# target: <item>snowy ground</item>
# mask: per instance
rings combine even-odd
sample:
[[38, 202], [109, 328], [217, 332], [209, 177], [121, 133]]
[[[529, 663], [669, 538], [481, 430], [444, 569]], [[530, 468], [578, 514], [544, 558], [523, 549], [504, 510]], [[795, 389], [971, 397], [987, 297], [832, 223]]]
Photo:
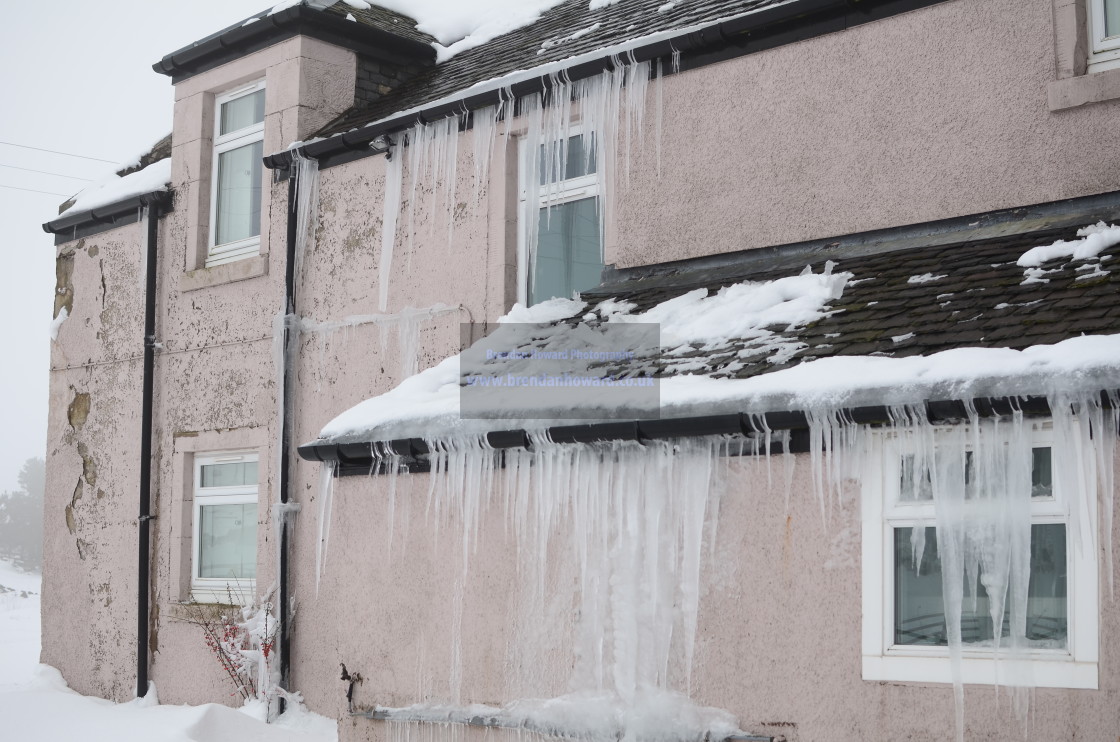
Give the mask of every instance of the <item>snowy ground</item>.
[[300, 710], [269, 726], [238, 710], [214, 704], [199, 706], [163, 706], [145, 699], [119, 705], [71, 691], [56, 669], [38, 664], [40, 645], [40, 576], [21, 572], [0, 559], [0, 739], [11, 742], [30, 740], [72, 740], [79, 742], [333, 742], [337, 739], [335, 721]]

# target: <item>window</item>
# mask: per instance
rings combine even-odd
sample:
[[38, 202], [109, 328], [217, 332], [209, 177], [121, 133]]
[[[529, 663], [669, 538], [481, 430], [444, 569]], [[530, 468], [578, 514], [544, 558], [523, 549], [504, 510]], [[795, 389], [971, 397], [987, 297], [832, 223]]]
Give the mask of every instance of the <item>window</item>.
[[226, 602], [252, 599], [255, 588], [258, 508], [258, 457], [257, 453], [239, 452], [195, 456], [193, 518], [192, 592], [195, 600], [203, 602]]
[[1120, 68], [1120, 0], [1090, 0], [1089, 15], [1089, 39], [1090, 47], [1089, 72], [1103, 71], [1107, 69]]
[[521, 276], [519, 283], [519, 301], [531, 305], [556, 297], [570, 298], [574, 294], [598, 285], [603, 267], [599, 192], [595, 146], [577, 134], [549, 146], [540, 146], [538, 162], [531, 163], [523, 141], [521, 208], [522, 217]]
[[[1071, 533], [1071, 507], [1086, 507], [1084, 500], [1073, 498], [1054, 475], [1054, 456], [1062, 456], [1049, 425], [1037, 425], [1017, 442], [984, 423], [978, 433], [963, 426], [935, 430], [932, 459], [917, 448], [913, 430], [880, 435], [865, 480], [863, 499], [863, 679], [952, 683], [944, 593], [949, 585], [951, 605], [959, 605], [959, 626], [962, 680], [966, 683], [1031, 684], [1044, 687], [1097, 688], [1097, 563], [1092, 548], [1076, 548]], [[1015, 589], [999, 590], [1000, 585], [1014, 584], [1015, 539], [1021, 539], [1020, 556], [1029, 553], [1029, 580], [1024, 594], [1014, 599]], [[942, 569], [949, 561], [961, 580], [945, 579]], [[955, 543], [946, 550], [939, 548], [939, 532]], [[934, 482], [943, 494], [934, 498]]]
[[258, 254], [260, 238], [262, 172], [265, 91], [263, 80], [216, 97], [215, 102], [214, 153], [211, 195], [211, 235], [206, 267], [215, 266]]

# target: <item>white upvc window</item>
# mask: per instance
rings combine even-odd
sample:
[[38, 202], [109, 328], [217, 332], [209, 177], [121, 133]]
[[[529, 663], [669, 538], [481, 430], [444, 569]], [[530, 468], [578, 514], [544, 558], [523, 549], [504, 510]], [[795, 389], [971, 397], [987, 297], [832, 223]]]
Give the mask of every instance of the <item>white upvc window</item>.
[[223, 452], [195, 456], [194, 471], [192, 582], [192, 597], [198, 602], [242, 602], [254, 599], [256, 571], [258, 507], [258, 454], [253, 452]]
[[[1094, 689], [1098, 687], [1098, 570], [1096, 549], [1077, 547], [1071, 532], [1071, 508], [1075, 499], [1052, 474], [1053, 431], [1047, 422], [1032, 429], [1030, 513], [1030, 582], [1027, 594], [1025, 645], [1013, 654], [1007, 651], [1010, 607], [1005, 603], [998, 658], [993, 647], [995, 629], [982, 566], [966, 577], [961, 619], [961, 676], [963, 683]], [[935, 683], [953, 683], [944, 608], [941, 562], [936, 533], [937, 515], [931, 492], [911, 470], [914, 458], [899, 438], [906, 433], [884, 433], [875, 437], [863, 479], [862, 512], [863, 628], [862, 675], [865, 680]], [[971, 450], [963, 460], [964, 482], [963, 508], [966, 519], [970, 512], [991, 514], [992, 500], [974, 499], [968, 484], [973, 466]], [[1085, 514], [1095, 523], [1095, 512]]]
[[1120, 0], [1089, 0], [1088, 16], [1090, 53], [1088, 71], [1092, 73], [1120, 67]]
[[215, 97], [214, 146], [211, 191], [210, 238], [206, 266], [210, 267], [257, 255], [260, 245], [265, 95], [265, 85], [263, 79]]
[[522, 141], [519, 161], [520, 205], [518, 301], [529, 306], [555, 297], [571, 298], [573, 294], [598, 286], [603, 268], [600, 194], [596, 148], [579, 133], [572, 133], [563, 141], [540, 146], [535, 163], [526, 142]]

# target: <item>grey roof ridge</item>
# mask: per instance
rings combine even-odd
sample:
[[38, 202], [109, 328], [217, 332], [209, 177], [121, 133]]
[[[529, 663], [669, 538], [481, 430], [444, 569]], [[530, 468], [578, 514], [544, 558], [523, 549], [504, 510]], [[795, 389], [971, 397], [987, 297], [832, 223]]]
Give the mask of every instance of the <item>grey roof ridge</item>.
[[787, 244], [742, 250], [674, 261], [624, 268], [606, 267], [601, 285], [580, 295], [592, 301], [611, 297], [627, 284], [640, 279], [646, 287], [664, 284], [680, 285], [693, 275], [699, 280], [708, 272], [735, 274], [798, 268], [813, 262], [860, 257], [913, 249], [946, 246], [961, 243], [1062, 228], [1080, 227], [1091, 221], [1110, 220], [1120, 223], [1120, 190], [1094, 195], [901, 226]]
[[156, 72], [171, 76], [175, 83], [226, 62], [301, 33], [308, 33], [313, 36], [324, 35], [342, 45], [351, 47], [380, 59], [392, 58], [399, 54], [434, 64], [436, 50], [428, 44], [366, 23], [352, 23], [336, 13], [326, 12], [331, 6], [320, 9], [302, 0], [296, 4], [274, 13], [267, 9], [168, 54], [152, 65]]

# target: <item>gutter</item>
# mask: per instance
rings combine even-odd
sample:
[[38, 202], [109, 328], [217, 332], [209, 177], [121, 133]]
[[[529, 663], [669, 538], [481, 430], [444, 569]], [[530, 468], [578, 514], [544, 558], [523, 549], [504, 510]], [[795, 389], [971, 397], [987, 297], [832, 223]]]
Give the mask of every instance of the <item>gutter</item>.
[[434, 48], [423, 42], [401, 37], [369, 25], [348, 21], [343, 17], [321, 11], [300, 4], [273, 14], [260, 14], [169, 54], [152, 66], [157, 73], [171, 76], [174, 84], [294, 36], [304, 35], [331, 43], [381, 61], [401, 62], [403, 58], [423, 64], [434, 64], [436, 53]]
[[[753, 414], [739, 412], [693, 417], [608, 422], [547, 428], [546, 433], [551, 442], [562, 444], [632, 441], [639, 442], [707, 436], [757, 436], [779, 431], [789, 431], [788, 445], [773, 442], [769, 450], [776, 453], [804, 453], [810, 450], [811, 440], [809, 415], [804, 411], [794, 410]], [[386, 473], [384, 465], [390, 453], [401, 457], [410, 471], [427, 471], [430, 447], [422, 437], [380, 441], [344, 443], [312, 442], [299, 447], [299, 456], [308, 461], [336, 463], [339, 476]], [[929, 423], [947, 423], [968, 419], [970, 407], [981, 417], [998, 417], [1020, 412], [1029, 417], [1050, 416], [1051, 409], [1045, 396], [976, 398], [968, 402], [961, 400], [926, 401], [924, 405]], [[838, 419], [848, 423], [878, 426], [892, 423], [891, 408], [884, 406], [863, 406], [837, 410]], [[485, 433], [486, 444], [495, 449], [531, 448], [530, 436], [524, 428]], [[1102, 391], [1100, 395], [1102, 406], [1111, 408], [1116, 392]]]
[[[628, 63], [670, 58], [680, 52], [680, 70], [684, 71], [850, 28], [905, 12], [938, 4], [949, 0], [794, 0], [783, 4], [748, 13], [704, 28], [640, 45], [624, 53]], [[440, 100], [418, 110], [364, 126], [295, 148], [266, 156], [263, 161], [268, 169], [289, 169], [295, 152], [320, 161], [320, 170], [380, 153], [370, 150], [370, 143], [378, 137], [408, 128], [417, 123], [426, 123], [498, 103], [509, 98], [508, 90], [517, 98], [548, 90], [553, 86], [552, 72], [502, 87], [471, 94], [469, 88], [462, 91], [462, 97]], [[622, 63], [614, 53], [574, 65], [565, 70], [565, 78], [572, 82], [597, 75]]]
[[41, 225], [44, 231], [55, 236], [56, 245], [138, 222], [145, 207], [157, 206], [163, 215], [172, 211], [172, 193], [168, 190], [160, 190], [138, 195], [89, 210], [64, 216]]
[[162, 199], [148, 201], [145, 265], [145, 292], [142, 385], [142, 406], [140, 447], [139, 516], [137, 623], [137, 675], [136, 698], [144, 697], [148, 691], [150, 599], [151, 587], [150, 571], [151, 559], [150, 538], [151, 522], [156, 516], [151, 513], [151, 476], [154, 378], [155, 327], [158, 244], [158, 231], [163, 202], [167, 197], [166, 192], [161, 192]]

